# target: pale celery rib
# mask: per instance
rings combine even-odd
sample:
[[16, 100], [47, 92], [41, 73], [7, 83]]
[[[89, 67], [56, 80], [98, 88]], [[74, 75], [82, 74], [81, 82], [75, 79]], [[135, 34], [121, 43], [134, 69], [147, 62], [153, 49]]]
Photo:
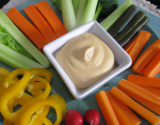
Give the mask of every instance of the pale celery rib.
[[63, 22], [65, 27], [68, 32], [76, 28], [76, 21], [75, 14], [72, 2], [72, 0], [61, 0], [61, 6], [62, 14]]
[[[37, 63], [34, 61], [33, 61], [27, 57], [23, 56], [25, 57], [19, 56], [22, 54], [15, 54], [19, 57], [13, 56], [13, 53], [10, 53], [8, 52], [12, 50], [7, 49], [5, 53], [8, 55], [4, 60], [4, 58], [0, 61], [6, 60], [8, 60], [8, 62], [7, 63], [13, 67], [15, 67], [15, 65], [12, 64], [12, 61], [11, 59], [10, 62], [7, 58], [10, 57], [14, 60], [13, 61], [17, 61], [16, 66], [16, 67], [21, 67], [19, 66], [24, 65], [29, 68], [46, 68], [50, 66], [50, 63], [48, 59], [33, 45], [23, 34], [12, 22], [6, 15], [3, 11], [0, 10], [0, 22], [1, 26], [3, 26], [9, 34], [11, 34], [17, 42], [27, 50], [39, 63]], [[2, 45], [4, 44], [0, 45], [0, 46], [4, 46]], [[5, 62], [7, 61], [3, 61]], [[24, 60], [26, 61], [23, 61]]]
[[114, 11], [105, 19], [99, 24], [106, 30], [108, 30], [111, 25], [117, 20], [128, 7], [133, 4], [132, 0], [126, 0], [125, 2]]

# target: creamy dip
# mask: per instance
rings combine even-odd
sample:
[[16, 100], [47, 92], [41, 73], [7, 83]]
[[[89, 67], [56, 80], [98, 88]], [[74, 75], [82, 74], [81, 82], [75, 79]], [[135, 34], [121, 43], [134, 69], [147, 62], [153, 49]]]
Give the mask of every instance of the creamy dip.
[[111, 50], [103, 41], [93, 34], [87, 32], [83, 34], [68, 41], [62, 48], [57, 51], [55, 57], [56, 59], [68, 75], [74, 84], [79, 88], [85, 88], [89, 86], [95, 82], [110, 71], [111, 71], [114, 66], [114, 56]]

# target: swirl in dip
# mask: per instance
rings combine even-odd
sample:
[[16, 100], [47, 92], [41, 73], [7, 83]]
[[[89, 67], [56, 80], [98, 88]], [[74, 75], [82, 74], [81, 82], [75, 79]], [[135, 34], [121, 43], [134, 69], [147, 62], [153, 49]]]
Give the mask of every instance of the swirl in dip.
[[114, 65], [114, 56], [111, 50], [103, 41], [93, 34], [87, 32], [83, 34], [68, 41], [62, 48], [57, 51], [55, 57], [56, 59], [68, 75], [74, 84], [79, 88], [85, 88], [89, 86], [95, 82], [103, 76], [113, 69]]

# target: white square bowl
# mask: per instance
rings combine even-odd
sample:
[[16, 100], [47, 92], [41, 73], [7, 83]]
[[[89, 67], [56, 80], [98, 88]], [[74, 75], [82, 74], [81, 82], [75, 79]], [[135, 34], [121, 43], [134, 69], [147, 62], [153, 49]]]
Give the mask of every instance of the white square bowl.
[[[98, 88], [103, 85], [110, 80], [125, 70], [131, 66], [132, 62], [131, 58], [107, 31], [96, 21], [92, 21], [90, 22], [85, 24], [73, 30], [57, 39], [51, 42], [45, 46], [43, 47], [43, 51], [45, 54], [57, 71], [67, 86], [74, 98], [78, 99], [82, 99], [90, 94]], [[90, 86], [86, 88], [82, 89], [77, 88], [58, 62], [55, 58], [55, 54], [58, 49], [59, 49], [69, 41], [69, 40], [82, 34], [86, 32], [88, 32], [92, 33], [98, 37], [107, 44], [112, 51], [113, 52], [116, 64], [114, 68], [108, 73], [102, 77]]]

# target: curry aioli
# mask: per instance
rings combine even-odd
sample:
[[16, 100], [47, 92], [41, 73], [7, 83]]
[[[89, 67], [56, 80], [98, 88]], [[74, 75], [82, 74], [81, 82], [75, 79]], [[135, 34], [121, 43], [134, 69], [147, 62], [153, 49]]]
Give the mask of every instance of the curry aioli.
[[62, 48], [57, 51], [55, 57], [56, 59], [65, 71], [75, 85], [79, 88], [85, 88], [89, 86], [95, 82], [110, 71], [111, 71], [114, 66], [114, 56], [111, 50], [103, 41], [93, 34], [87, 32], [83, 34], [68, 41]]

